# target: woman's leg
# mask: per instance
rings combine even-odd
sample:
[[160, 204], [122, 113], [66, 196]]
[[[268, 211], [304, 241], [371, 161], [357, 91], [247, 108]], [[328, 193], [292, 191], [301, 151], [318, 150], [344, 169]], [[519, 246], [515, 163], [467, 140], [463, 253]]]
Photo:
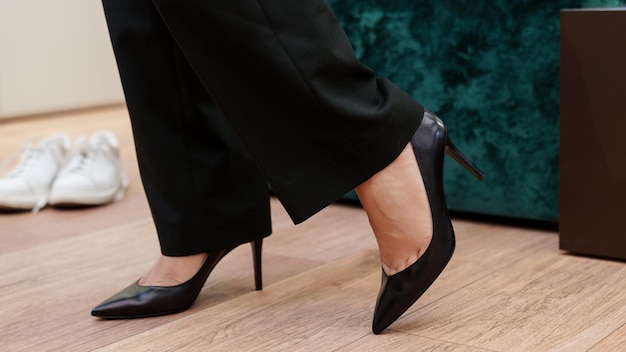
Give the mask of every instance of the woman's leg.
[[[423, 108], [391, 82], [375, 77], [374, 73], [357, 60], [348, 39], [325, 1], [315, 0], [271, 0], [187, 1], [184, 5], [172, 0], [153, 0], [177, 41], [204, 83], [266, 170], [281, 199], [296, 223], [363, 182], [357, 189], [366, 210], [380, 246], [383, 266], [388, 274], [398, 272], [414, 262], [427, 247], [432, 235], [431, 215], [421, 176], [414, 155], [407, 145], [422, 117]], [[251, 122], [246, 108], [264, 112]], [[237, 100], [243, 97], [252, 97], [251, 105], [241, 107]], [[261, 135], [272, 135], [271, 143], [257, 137]], [[295, 199], [293, 186], [301, 188]]]
[[271, 232], [269, 212], [269, 196], [267, 182], [233, 131], [214, 104], [172, 38], [150, 0], [103, 0], [105, 11], [131, 118], [141, 176], [156, 226], [163, 254], [150, 272], [141, 281], [145, 284], [165, 284], [164, 278], [174, 283], [185, 280], [196, 272], [206, 252], [229, 247], [264, 237]]
[[327, 3], [322, 0], [191, 0], [182, 2], [174, 0], [153, 0], [165, 22], [183, 52], [224, 115], [229, 119], [264, 171], [277, 195], [295, 222], [301, 222], [390, 164], [406, 146], [419, 125], [423, 115], [423, 108], [393, 83], [376, 77], [374, 72], [360, 63], [355, 55], [347, 37]]
[[[395, 85], [377, 77], [356, 59], [346, 36], [325, 0], [229, 0], [192, 0], [182, 3], [175, 0], [153, 0], [169, 29], [208, 90], [259, 162], [295, 223], [302, 221], [352, 188], [357, 188], [380, 247], [383, 275], [372, 326], [373, 333], [380, 333], [410, 307], [430, 286], [447, 264], [454, 250], [455, 240], [443, 193], [442, 175], [444, 151], [453, 149], [442, 122], [432, 114], [425, 114], [423, 108]], [[257, 120], [250, 120], [248, 108], [262, 111]], [[251, 97], [250, 104], [242, 107], [237, 101], [242, 97]], [[258, 135], [273, 136], [268, 143]]]

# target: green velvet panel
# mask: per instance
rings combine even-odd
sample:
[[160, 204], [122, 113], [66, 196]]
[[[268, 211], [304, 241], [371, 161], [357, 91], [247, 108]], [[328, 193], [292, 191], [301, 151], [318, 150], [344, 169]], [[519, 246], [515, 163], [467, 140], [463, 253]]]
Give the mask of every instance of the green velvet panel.
[[[486, 1], [448, 0], [421, 1], [417, 0], [331, 0], [330, 3], [349, 36], [359, 58], [381, 76], [391, 79], [446, 122], [450, 135], [460, 149], [487, 174], [486, 180], [480, 183], [451, 159], [447, 159], [445, 169], [446, 197], [451, 210], [473, 213], [552, 222], [558, 221], [559, 95], [559, 17], [562, 8], [609, 7], [624, 5], [625, 1], [560, 0], [556, 1], [534, 0], [521, 1], [501, 0]], [[356, 198], [352, 192], [347, 198]]]

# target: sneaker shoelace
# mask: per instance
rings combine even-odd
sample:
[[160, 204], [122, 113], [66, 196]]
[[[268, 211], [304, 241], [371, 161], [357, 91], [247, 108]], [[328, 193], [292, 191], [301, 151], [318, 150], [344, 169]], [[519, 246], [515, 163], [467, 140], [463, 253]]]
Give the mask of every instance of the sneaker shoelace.
[[121, 170], [120, 160], [119, 160], [113, 147], [105, 143], [90, 143], [86, 138], [80, 137], [76, 143], [63, 169], [63, 174], [78, 174], [91, 179], [92, 172], [91, 167], [97, 154], [108, 159], [119, 170]]
[[92, 163], [95, 150], [92, 148], [84, 137], [80, 137], [77, 141], [74, 148], [69, 156], [65, 165], [63, 168], [63, 174], [79, 174], [86, 175], [90, 164]]
[[[33, 165], [37, 164], [42, 156], [44, 151], [43, 147], [35, 144], [34, 139], [29, 139], [22, 144], [20, 152], [17, 152], [12, 154], [0, 164], [0, 174], [19, 156], [20, 160], [16, 166], [7, 174], [2, 176], [4, 178], [23, 178], [27, 180], [31, 177], [31, 173], [34, 172]], [[44, 207], [47, 202], [47, 195], [43, 194], [36, 202], [32, 210], [32, 213], [37, 213], [40, 209]], [[56, 153], [51, 153], [56, 162], [59, 166], [63, 162]]]
[[[4, 178], [13, 177], [20, 175], [22, 175], [35, 158], [36, 153], [33, 149], [35, 148], [33, 141], [29, 139], [26, 142], [22, 143], [20, 150], [11, 154], [4, 160], [0, 164], [0, 177]], [[19, 157], [20, 159], [19, 163], [8, 173], [4, 174], [5, 170]]]

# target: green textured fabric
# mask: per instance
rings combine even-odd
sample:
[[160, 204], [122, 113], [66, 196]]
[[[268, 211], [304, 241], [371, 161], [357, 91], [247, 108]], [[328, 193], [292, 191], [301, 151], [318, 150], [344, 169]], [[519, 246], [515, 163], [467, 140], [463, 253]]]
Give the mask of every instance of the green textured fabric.
[[[558, 221], [559, 93], [559, 40], [560, 10], [567, 8], [612, 7], [624, 5], [625, 1], [577, 0], [545, 1], [541, 0], [515, 1], [505, 0], [483, 1], [455, 0], [422, 1], [412, 0], [377, 1], [371, 0], [331, 0], [330, 4], [350, 37], [356, 53], [365, 64], [376, 69], [379, 76], [388, 77], [446, 122], [450, 135], [460, 149], [487, 174], [486, 180], [480, 183], [448, 157], [445, 168], [445, 185], [447, 201], [451, 210], [473, 213], [554, 222]], [[345, 197], [357, 199], [353, 191]]]

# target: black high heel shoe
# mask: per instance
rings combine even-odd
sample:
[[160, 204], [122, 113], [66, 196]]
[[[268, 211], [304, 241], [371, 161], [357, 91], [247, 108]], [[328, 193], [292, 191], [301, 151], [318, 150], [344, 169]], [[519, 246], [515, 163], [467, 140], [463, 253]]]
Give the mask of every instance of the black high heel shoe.
[[390, 325], [408, 309], [431, 285], [443, 270], [452, 256], [455, 246], [455, 236], [444, 197], [443, 182], [443, 170], [444, 152], [448, 154], [478, 179], [484, 179], [484, 174], [459, 151], [448, 137], [446, 128], [442, 121], [429, 111], [425, 111], [423, 119], [411, 142], [424, 183], [432, 214], [433, 232], [431, 241], [425, 253], [413, 264], [407, 268], [389, 277], [383, 270], [381, 287], [379, 293], [373, 319], [372, 330], [375, 334], [379, 334]]
[[[193, 304], [212, 270], [222, 258], [236, 247], [210, 252], [198, 272], [189, 280], [179, 285], [166, 287], [160, 286], [141, 286], [136, 282], [103, 302], [92, 310], [91, 315], [105, 319], [121, 319], [140, 318], [164, 315], [180, 312], [186, 310]], [[255, 290], [262, 290], [261, 254], [262, 248], [262, 239], [250, 243], [252, 244], [255, 279]]]

